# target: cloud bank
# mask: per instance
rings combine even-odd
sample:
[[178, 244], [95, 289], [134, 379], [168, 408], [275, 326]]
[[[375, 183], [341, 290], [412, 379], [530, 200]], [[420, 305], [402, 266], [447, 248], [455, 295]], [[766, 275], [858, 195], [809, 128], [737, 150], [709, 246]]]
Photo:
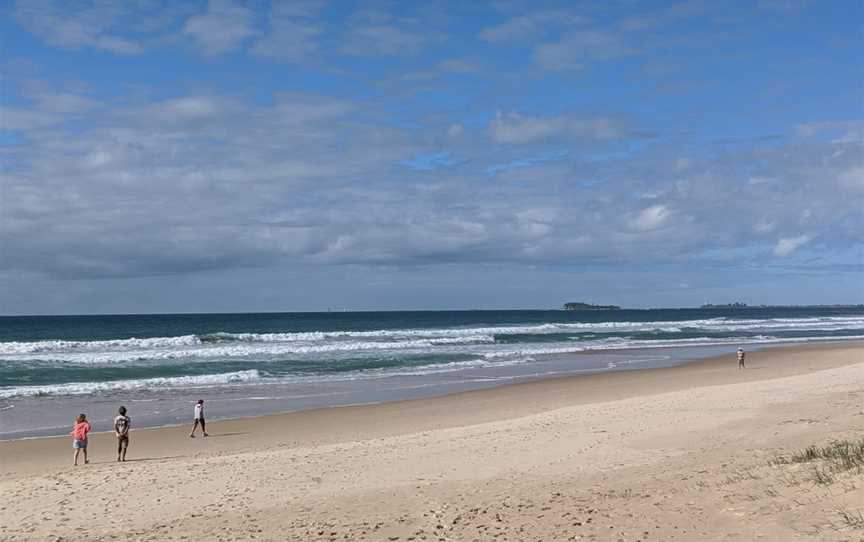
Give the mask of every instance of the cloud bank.
[[[861, 272], [864, 223], [864, 128], [859, 111], [807, 101], [829, 90], [839, 105], [850, 87], [841, 44], [832, 41], [806, 62], [757, 46], [783, 37], [784, 27], [765, 27], [763, 17], [806, 17], [807, 5], [734, 18], [708, 2], [620, 9], [456, 5], [445, 11], [419, 5], [341, 10], [326, 2], [240, 2], [213, 0], [181, 4], [86, 2], [74, 5], [46, 0], [16, 3], [8, 26], [25, 38], [4, 67], [8, 91], [0, 110], [0, 277], [17, 286], [0, 295], [24, 307], [27, 298], [11, 291], [38, 291], [47, 284], [124, 281], [135, 284], [222, 272], [248, 276], [303, 270], [310, 285], [321, 275], [338, 284], [340, 270], [421, 275], [432, 285], [445, 280], [429, 269], [460, 269], [457, 277], [476, 277], [491, 268], [517, 270], [501, 284], [516, 285], [566, 269], [581, 276], [611, 272], [676, 269], [673, 284], [695, 284], [694, 274], [759, 268], [787, 276]], [[772, 70], [745, 71], [747, 66], [771, 65]], [[833, 78], [803, 76], [830, 72]]]

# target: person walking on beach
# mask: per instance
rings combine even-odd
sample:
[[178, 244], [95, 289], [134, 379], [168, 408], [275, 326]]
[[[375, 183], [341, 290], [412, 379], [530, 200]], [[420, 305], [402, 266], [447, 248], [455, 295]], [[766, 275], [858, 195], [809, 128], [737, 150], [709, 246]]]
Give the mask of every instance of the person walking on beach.
[[87, 452], [88, 434], [92, 429], [90, 424], [86, 419], [86, 415], [82, 413], [77, 416], [71, 434], [73, 438], [74, 459], [73, 462], [74, 466], [78, 465], [79, 454], [83, 451], [84, 463], [88, 464]]
[[194, 422], [192, 430], [190, 437], [195, 438], [195, 432], [199, 424], [200, 424], [204, 438], [208, 436], [208, 433], [206, 432], [204, 412], [204, 399], [199, 399], [196, 404], [194, 408]]
[[114, 431], [118, 440], [117, 457], [117, 462], [125, 461], [125, 458], [129, 442], [129, 432], [131, 425], [131, 419], [126, 414], [126, 408], [122, 405], [118, 411], [118, 416], [115, 417], [114, 424]]
[[745, 353], [743, 349], [744, 348], [739, 347], [737, 351], [738, 368], [741, 369], [745, 369]]

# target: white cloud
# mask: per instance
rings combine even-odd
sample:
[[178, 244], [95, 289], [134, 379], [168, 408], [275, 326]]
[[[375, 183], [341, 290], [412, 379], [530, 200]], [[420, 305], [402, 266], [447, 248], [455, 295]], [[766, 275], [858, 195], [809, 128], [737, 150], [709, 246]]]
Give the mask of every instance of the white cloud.
[[88, 47], [119, 54], [135, 54], [144, 51], [141, 44], [117, 34], [118, 20], [125, 20], [132, 16], [140, 16], [147, 17], [147, 15], [133, 11], [134, 7], [121, 2], [102, 2], [95, 0], [82, 2], [73, 8], [64, 2], [47, 0], [18, 0], [13, 15], [24, 27], [50, 44], [64, 48], [77, 49]]
[[697, 16], [704, 15], [719, 7], [715, 3], [698, 0], [688, 0], [690, 1], [673, 3], [654, 11], [627, 17], [618, 22], [617, 26], [623, 30], [636, 32], [659, 27]]
[[254, 44], [250, 51], [255, 55], [295, 61], [303, 60], [318, 50], [317, 38], [323, 33], [323, 28], [293, 21], [281, 21], [272, 23], [271, 33]]
[[777, 223], [765, 217], [761, 217], [753, 226], [753, 229], [756, 233], [761, 234], [766, 234], [772, 232], [776, 227]]
[[284, 93], [276, 96], [274, 110], [280, 120], [291, 125], [316, 125], [320, 123], [342, 118], [356, 109], [356, 104], [347, 101], [319, 98], [301, 94]]
[[426, 46], [435, 33], [430, 31], [425, 33], [418, 30], [411, 30], [395, 25], [371, 25], [366, 24], [353, 26], [347, 36], [342, 51], [347, 54], [363, 56], [369, 56], [381, 54], [386, 55], [399, 55], [415, 53]]
[[665, 224], [671, 213], [666, 205], [659, 204], [645, 208], [634, 215], [628, 222], [631, 228], [636, 231], [645, 232], [657, 229]]
[[795, 126], [795, 132], [797, 136], [804, 138], [810, 138], [823, 135], [834, 136], [833, 142], [844, 143], [856, 143], [861, 144], [864, 140], [864, 122], [860, 121], [820, 121], [816, 122], [800, 123]]
[[447, 59], [439, 62], [429, 69], [423, 69], [402, 74], [396, 79], [399, 81], [428, 81], [439, 80], [444, 76], [451, 74], [479, 74], [482, 69], [480, 65], [474, 62], [463, 59]]
[[182, 34], [191, 37], [204, 54], [213, 55], [229, 52], [235, 49], [246, 39], [254, 34], [252, 26], [252, 12], [247, 8], [236, 4], [229, 0], [209, 0], [206, 13], [189, 18], [183, 27]]
[[223, 110], [223, 104], [218, 100], [212, 98], [196, 96], [198, 97], [185, 97], [167, 100], [156, 105], [154, 112], [157, 116], [169, 118], [186, 119], [201, 119], [216, 116]]
[[563, 133], [565, 125], [564, 119], [557, 117], [545, 118], [529, 117], [514, 113], [501, 114], [500, 110], [490, 124], [490, 132], [493, 140], [500, 143], [526, 143]]
[[110, 164], [113, 160], [111, 153], [103, 149], [95, 149], [84, 157], [83, 161], [86, 167], [97, 168]]
[[663, 21], [661, 17], [654, 15], [647, 15], [645, 16], [638, 16], [628, 17], [619, 22], [618, 25], [621, 29], [628, 31], [639, 31], [654, 28], [661, 25]]
[[251, 47], [250, 52], [256, 55], [293, 61], [300, 61], [315, 53], [319, 48], [319, 38], [324, 33], [324, 29], [314, 18], [321, 6], [314, 2], [301, 3], [293, 2], [274, 3], [269, 18], [269, 26], [266, 34]]
[[[864, 166], [856, 166], [838, 173], [838, 183], [843, 188], [860, 192], [864, 192]], [[864, 206], [864, 202], [862, 202], [862, 206]]]
[[33, 107], [10, 107], [0, 105], [0, 128], [16, 131], [26, 131], [60, 124], [80, 117], [97, 107], [97, 102], [87, 97], [69, 92], [55, 92], [47, 90], [40, 90], [25, 95], [33, 103]]
[[63, 118], [46, 112], [35, 110], [20, 108], [14, 108], [0, 105], [0, 128], [12, 131], [26, 131], [58, 124], [63, 122]]
[[487, 28], [481, 31], [480, 37], [485, 40], [493, 42], [505, 41], [524, 38], [533, 36], [537, 31], [537, 23], [531, 16], [514, 17], [499, 25]]
[[627, 133], [625, 128], [621, 122], [614, 119], [604, 118], [591, 118], [585, 119], [567, 116], [549, 117], [532, 117], [513, 112], [504, 114], [499, 111], [491, 122], [489, 128], [492, 139], [498, 143], [513, 144], [523, 144], [555, 137], [572, 137], [603, 140], [615, 139], [624, 137]]
[[[0, 242], [14, 258], [2, 261], [0, 268], [75, 277], [148, 275], [278, 264], [371, 264], [404, 265], [475, 262], [552, 264], [698, 261], [734, 248], [754, 254], [764, 241], [757, 233], [796, 231], [804, 209], [811, 209], [807, 235], [843, 244], [864, 229], [859, 190], [843, 183], [843, 172], [856, 179], [858, 153], [836, 153], [839, 144], [824, 142], [729, 152], [720, 158], [688, 153], [688, 147], [656, 150], [652, 147], [603, 158], [590, 153], [600, 145], [604, 153], [628, 132], [621, 121], [573, 116], [538, 117], [502, 112], [486, 131], [466, 129], [456, 116], [439, 116], [426, 127], [406, 129], [380, 122], [388, 114], [374, 101], [350, 101], [303, 94], [277, 94], [266, 106], [216, 94], [179, 95], [169, 99], [84, 103], [44, 92], [12, 117], [27, 144], [0, 150], [15, 166], [0, 173], [5, 202]], [[416, 156], [444, 156], [457, 150], [461, 166], [411, 169], [397, 166]], [[754, 171], [783, 181], [783, 191], [748, 183]], [[794, 236], [778, 243], [778, 253], [790, 253], [801, 244]], [[488, 167], [507, 166], [489, 183]], [[683, 172], [676, 165], [679, 158], [688, 160]], [[88, 122], [63, 123], [85, 115]], [[529, 154], [519, 143], [534, 143]]]
[[[704, 71], [692, 58], [712, 52], [687, 48], [708, 37], [683, 20], [696, 3], [717, 10], [710, 2], [685, 2], [663, 7], [590, 8], [591, 22], [565, 10], [483, 15], [489, 29], [461, 23], [481, 13], [476, 6], [387, 4], [386, 9], [357, 12], [315, 2], [256, 0], [174, 2], [87, 0], [21, 0], [11, 14], [39, 42], [74, 51], [22, 49], [4, 64], [14, 78], [0, 107], [0, 122], [8, 131], [0, 142], [0, 213], [1, 274], [23, 272], [73, 276], [166, 274], [243, 266], [369, 263], [406, 266], [471, 262], [542, 265], [610, 264], [621, 268], [635, 262], [700, 263], [731, 253], [755, 266], [771, 261], [775, 270], [840, 263], [861, 266], [848, 247], [861, 245], [864, 228], [863, 122], [818, 117], [768, 142], [744, 138], [718, 145], [685, 130], [692, 107], [671, 119], [649, 113], [675, 104], [653, 84], [681, 84]], [[550, 87], [581, 83], [567, 74], [538, 74], [538, 68], [566, 71], [618, 59], [610, 69], [653, 60], [649, 86], [603, 98], [603, 107], [577, 91], [570, 99], [546, 101]], [[246, 51], [252, 64], [241, 81], [211, 76], [242, 59], [210, 59], [202, 73], [184, 51], [210, 54]], [[172, 53], [184, 73], [155, 78], [147, 66]], [[129, 54], [160, 49], [114, 73], [119, 60], [106, 53]], [[279, 94], [281, 89], [313, 89], [321, 95]], [[303, 64], [300, 70], [271, 65], [271, 59]], [[708, 32], [720, 32], [728, 22], [713, 17]], [[664, 136], [638, 141], [639, 134], [662, 129]], [[765, 134], [784, 130], [763, 118]], [[783, 82], [774, 80], [768, 94], [784, 91]], [[633, 86], [645, 73], [633, 66]], [[697, 98], [705, 88], [690, 86], [688, 91]], [[79, 61], [89, 63], [86, 69], [68, 69]], [[736, 61], [727, 55], [717, 61], [725, 65]], [[40, 76], [52, 83], [31, 84]], [[417, 53], [416, 58], [386, 58]]]
[[808, 6], [811, 2], [810, 0], [758, 0], [757, 4], [758, 8], [770, 11], [789, 13], [801, 11]]
[[674, 160], [673, 165], [675, 172], [681, 172], [687, 170], [692, 164], [691, 160], [685, 157], [679, 157]]
[[587, 19], [579, 15], [567, 11], [553, 10], [551, 11], [540, 11], [514, 16], [496, 26], [486, 28], [479, 33], [481, 38], [490, 42], [501, 42], [534, 38], [547, 32], [551, 29], [558, 29], [562, 26], [569, 26], [587, 23]]
[[542, 44], [536, 47], [534, 53], [535, 63], [543, 69], [554, 71], [579, 71], [592, 62], [616, 58], [632, 53], [630, 47], [623, 41], [622, 37], [612, 33], [593, 30], [586, 30], [572, 34], [557, 42]]
[[480, 69], [478, 65], [470, 61], [462, 59], [448, 59], [438, 63], [437, 67], [440, 71], [452, 73], [472, 73], [476, 72]]
[[781, 238], [777, 243], [773, 251], [776, 256], [781, 257], [785, 257], [792, 254], [794, 252], [799, 248], [810, 241], [811, 239], [807, 234], [790, 238]]

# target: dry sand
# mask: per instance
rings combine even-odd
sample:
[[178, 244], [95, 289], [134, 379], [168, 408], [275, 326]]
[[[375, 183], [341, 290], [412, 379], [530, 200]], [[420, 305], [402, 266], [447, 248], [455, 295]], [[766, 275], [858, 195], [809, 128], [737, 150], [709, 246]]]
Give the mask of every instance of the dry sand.
[[133, 431], [127, 464], [115, 464], [112, 434], [91, 436], [91, 464], [73, 469], [70, 438], [53, 438], [0, 442], [0, 540], [652, 540], [864, 540], [864, 475], [854, 470], [834, 474], [818, 483], [819, 462], [774, 465], [771, 461], [813, 444], [861, 437], [864, 390], [864, 346], [845, 344], [772, 349], [749, 354], [747, 371], [737, 371], [734, 355], [675, 368], [557, 379], [427, 399], [357, 407], [348, 407], [210, 423], [211, 438], [188, 439], [188, 427]]

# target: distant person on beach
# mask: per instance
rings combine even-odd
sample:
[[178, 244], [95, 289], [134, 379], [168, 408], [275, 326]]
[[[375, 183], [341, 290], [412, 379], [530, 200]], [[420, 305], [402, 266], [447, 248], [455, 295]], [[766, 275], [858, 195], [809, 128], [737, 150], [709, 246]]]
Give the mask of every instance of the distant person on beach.
[[87, 456], [88, 433], [92, 430], [90, 423], [86, 419], [86, 415], [82, 413], [77, 416], [71, 434], [73, 438], [74, 458], [73, 464], [77, 467], [79, 455], [83, 450], [84, 462], [85, 464], [89, 463]]
[[127, 409], [123, 406], [121, 406], [118, 411], [118, 416], [115, 417], [114, 424], [114, 431], [118, 440], [117, 457], [117, 462], [125, 461], [125, 458], [129, 442], [129, 432], [131, 425], [131, 419], [126, 415]]
[[194, 422], [192, 430], [190, 437], [195, 438], [195, 432], [199, 424], [200, 424], [204, 438], [208, 436], [205, 426], [204, 407], [204, 399], [199, 399], [196, 404], [194, 408]]
[[745, 353], [743, 349], [744, 348], [739, 347], [737, 351], [738, 368], [741, 369], [745, 369]]

